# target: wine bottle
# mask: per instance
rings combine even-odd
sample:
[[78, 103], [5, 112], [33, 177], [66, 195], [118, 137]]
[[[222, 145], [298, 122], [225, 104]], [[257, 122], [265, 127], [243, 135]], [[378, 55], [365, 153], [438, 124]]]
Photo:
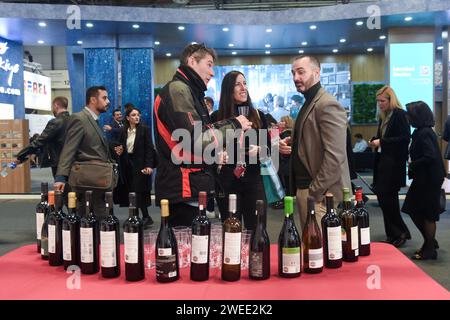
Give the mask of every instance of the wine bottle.
[[99, 227], [97, 218], [93, 211], [92, 192], [89, 190], [85, 192], [86, 210], [85, 216], [82, 217], [80, 223], [80, 269], [83, 274], [93, 274], [99, 272], [99, 262], [98, 258], [99, 242]]
[[113, 196], [112, 192], [105, 192], [105, 201], [107, 216], [100, 224], [100, 242], [101, 264], [101, 273], [104, 278], [114, 278], [120, 276], [120, 226], [118, 218], [114, 216], [113, 205]]
[[284, 209], [285, 217], [278, 241], [278, 272], [280, 277], [290, 278], [299, 277], [301, 274], [301, 240], [293, 218], [294, 207], [293, 202], [293, 197], [287, 196], [284, 199]]
[[79, 236], [80, 228], [80, 217], [77, 212], [76, 205], [76, 192], [69, 192], [68, 197], [68, 215], [63, 219], [62, 226], [63, 252], [64, 267], [65, 271], [70, 265], [74, 265], [79, 266], [80, 256]]
[[55, 201], [55, 210], [50, 213], [48, 221], [48, 241], [49, 263], [50, 266], [58, 266], [63, 265], [62, 238], [62, 222], [65, 215], [62, 209], [63, 204], [62, 201], [62, 192], [58, 190], [54, 191]]
[[334, 207], [333, 194], [327, 192], [326, 197], [326, 206], [327, 210], [326, 215], [321, 219], [322, 227], [324, 250], [324, 261], [325, 267], [330, 268], [340, 268], [342, 265], [342, 252], [341, 229], [342, 224], [341, 220], [336, 213]]
[[179, 266], [177, 242], [172, 228], [169, 227], [169, 201], [165, 199], [161, 199], [161, 226], [157, 238], [155, 247], [156, 257], [156, 280], [159, 282], [172, 282], [179, 279]]
[[357, 218], [358, 223], [359, 235], [359, 256], [366, 256], [370, 255], [370, 231], [369, 218], [369, 214], [364, 204], [362, 194], [362, 187], [356, 187], [356, 205], [354, 209], [354, 212]]
[[207, 193], [203, 191], [199, 193], [199, 211], [197, 216], [193, 219], [192, 226], [192, 237], [191, 241], [192, 245], [191, 256], [191, 260], [190, 279], [196, 281], [204, 281], [209, 279], [209, 255], [210, 243], [211, 223], [206, 215], [207, 197]]
[[48, 246], [48, 221], [50, 214], [50, 213], [54, 211], [54, 191], [49, 191], [48, 194], [48, 211], [45, 217], [44, 224], [43, 222], [41, 233], [41, 257], [44, 261], [49, 259]]
[[347, 262], [354, 262], [358, 260], [359, 249], [358, 236], [358, 222], [356, 216], [353, 212], [351, 207], [350, 188], [343, 188], [343, 198], [342, 227], [342, 232], [343, 260]]
[[139, 218], [138, 209], [136, 206], [136, 193], [132, 192], [129, 195], [129, 218], [125, 221], [123, 226], [124, 232], [124, 245], [125, 267], [125, 276], [127, 281], [139, 281], [145, 278], [144, 257], [144, 238], [143, 221]]
[[236, 217], [237, 207], [237, 198], [236, 194], [229, 194], [229, 217], [224, 221], [223, 228], [223, 242], [222, 265], [222, 280], [229, 281], [236, 281], [240, 279], [241, 271], [241, 246], [242, 226], [241, 221]]
[[307, 200], [307, 211], [308, 213], [306, 222], [303, 231], [303, 241], [304, 249], [303, 253], [304, 261], [304, 272], [309, 273], [318, 273], [322, 272], [323, 268], [323, 248], [322, 237], [320, 229], [316, 220], [315, 211], [315, 199], [309, 196]]
[[41, 185], [41, 198], [40, 202], [36, 205], [36, 230], [37, 248], [37, 252], [41, 254], [41, 240], [42, 226], [44, 223], [45, 217], [47, 216], [48, 212], [48, 183], [46, 182], [42, 182]]
[[259, 280], [264, 280], [270, 278], [270, 240], [265, 225], [265, 219], [266, 215], [264, 201], [262, 200], [256, 200], [256, 209], [257, 221], [256, 228], [253, 230], [250, 242], [249, 274], [250, 279]]

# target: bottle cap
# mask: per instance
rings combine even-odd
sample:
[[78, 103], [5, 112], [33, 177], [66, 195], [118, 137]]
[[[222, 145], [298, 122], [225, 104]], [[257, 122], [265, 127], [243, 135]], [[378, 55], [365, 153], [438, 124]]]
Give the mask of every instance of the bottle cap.
[[76, 193], [74, 192], [69, 192], [68, 195], [68, 207], [71, 208], [76, 208]]
[[161, 216], [164, 217], [168, 217], [169, 215], [169, 201], [166, 199], [162, 199], [160, 203], [161, 203]]
[[49, 191], [48, 194], [48, 204], [50, 205], [54, 205], [55, 201], [55, 199], [54, 195], [55, 195], [54, 191]]
[[293, 197], [289, 196], [286, 196], [284, 199], [284, 211], [286, 216], [288, 216], [293, 213], [294, 209], [293, 204]]
[[257, 200], [256, 203], [256, 213], [258, 216], [263, 215], [264, 215], [265, 211], [265, 207], [264, 202], [263, 200]]
[[346, 202], [351, 201], [350, 194], [350, 189], [348, 188], [343, 188], [343, 201]]
[[233, 213], [237, 211], [237, 195], [235, 194], [230, 194], [229, 197], [229, 212], [233, 212]]
[[129, 195], [129, 208], [136, 208], [136, 193], [134, 192], [130, 192]]
[[202, 206], [203, 209], [205, 209], [207, 205], [207, 193], [204, 191], [200, 191], [199, 194], [199, 206]]
[[308, 213], [312, 213], [310, 212], [315, 211], [315, 198], [314, 198], [310, 196], [308, 196], [307, 201], [307, 209]]

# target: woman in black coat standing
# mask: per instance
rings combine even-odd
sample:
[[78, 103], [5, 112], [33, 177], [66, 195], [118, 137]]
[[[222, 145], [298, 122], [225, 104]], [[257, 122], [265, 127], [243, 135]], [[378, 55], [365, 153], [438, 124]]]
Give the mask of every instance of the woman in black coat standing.
[[437, 254], [436, 248], [438, 247], [435, 237], [436, 229], [436, 221], [439, 221], [440, 211], [440, 191], [445, 175], [445, 169], [438, 144], [436, 135], [432, 128], [435, 124], [433, 114], [427, 104], [422, 101], [417, 101], [406, 105], [408, 118], [412, 127], [416, 128], [412, 136], [412, 142], [409, 149], [410, 155], [410, 162], [408, 168], [408, 175], [412, 182], [403, 205], [402, 211], [409, 214], [424, 238], [424, 243], [422, 247], [412, 258], [418, 260], [437, 259]]
[[376, 97], [380, 113], [380, 119], [376, 137], [372, 138], [369, 145], [376, 149], [373, 178], [373, 188], [383, 213], [384, 222], [387, 238], [385, 242], [390, 243], [397, 247], [402, 246], [411, 236], [409, 231], [401, 216], [400, 210], [398, 193], [400, 188], [406, 186], [406, 165], [408, 157], [408, 147], [410, 139], [410, 128], [406, 114], [396, 96], [392, 88], [388, 86], [384, 86], [377, 92]]
[[125, 125], [119, 137], [119, 146], [114, 148], [119, 158], [119, 168], [122, 182], [115, 190], [115, 202], [120, 204], [120, 206], [128, 206], [128, 192], [136, 192], [137, 207], [141, 210], [143, 217], [144, 227], [153, 224], [153, 220], [149, 215], [147, 207], [151, 205], [151, 175], [155, 166], [155, 152], [150, 131], [148, 127], [140, 122], [141, 118], [141, 114], [139, 109], [133, 107], [126, 111]]

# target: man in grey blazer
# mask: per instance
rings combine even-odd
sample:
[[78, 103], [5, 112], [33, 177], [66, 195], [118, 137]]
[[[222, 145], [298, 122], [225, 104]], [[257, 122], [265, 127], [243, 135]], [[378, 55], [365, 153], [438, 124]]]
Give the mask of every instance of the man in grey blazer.
[[[62, 190], [68, 178], [72, 166], [75, 161], [80, 162], [95, 161], [112, 162], [109, 145], [98, 123], [99, 114], [106, 112], [110, 103], [106, 88], [101, 86], [97, 86], [87, 89], [86, 96], [86, 107], [81, 111], [72, 115], [69, 121], [64, 146], [59, 161], [54, 187], [55, 190]], [[106, 191], [113, 191], [111, 190], [105, 190], [93, 189], [93, 199], [94, 213], [100, 218], [105, 217], [105, 201], [104, 196]], [[85, 214], [85, 190], [73, 190], [77, 192], [77, 202], [78, 212]]]
[[342, 191], [343, 187], [351, 188], [348, 164], [346, 152], [346, 140], [347, 118], [345, 110], [332, 95], [320, 86], [320, 62], [313, 56], [304, 55], [295, 58], [292, 65], [292, 74], [297, 91], [303, 94], [306, 100], [298, 115], [292, 135], [292, 141], [290, 137], [280, 140], [279, 146], [281, 154], [291, 154], [290, 177], [291, 193], [296, 195], [296, 201], [300, 217], [300, 225], [303, 230], [307, 215], [307, 196], [312, 196], [316, 201], [315, 209], [317, 222], [321, 227], [321, 220], [326, 212], [324, 197], [326, 192], [333, 193], [336, 204], [343, 199]]

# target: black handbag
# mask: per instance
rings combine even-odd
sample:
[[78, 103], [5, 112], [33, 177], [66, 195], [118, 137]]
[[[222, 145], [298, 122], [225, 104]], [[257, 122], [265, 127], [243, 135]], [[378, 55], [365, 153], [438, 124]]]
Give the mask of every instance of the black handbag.
[[440, 213], [442, 213], [446, 211], [446, 194], [445, 189], [442, 189], [441, 187], [440, 194], [440, 201], [439, 206], [440, 204]]

